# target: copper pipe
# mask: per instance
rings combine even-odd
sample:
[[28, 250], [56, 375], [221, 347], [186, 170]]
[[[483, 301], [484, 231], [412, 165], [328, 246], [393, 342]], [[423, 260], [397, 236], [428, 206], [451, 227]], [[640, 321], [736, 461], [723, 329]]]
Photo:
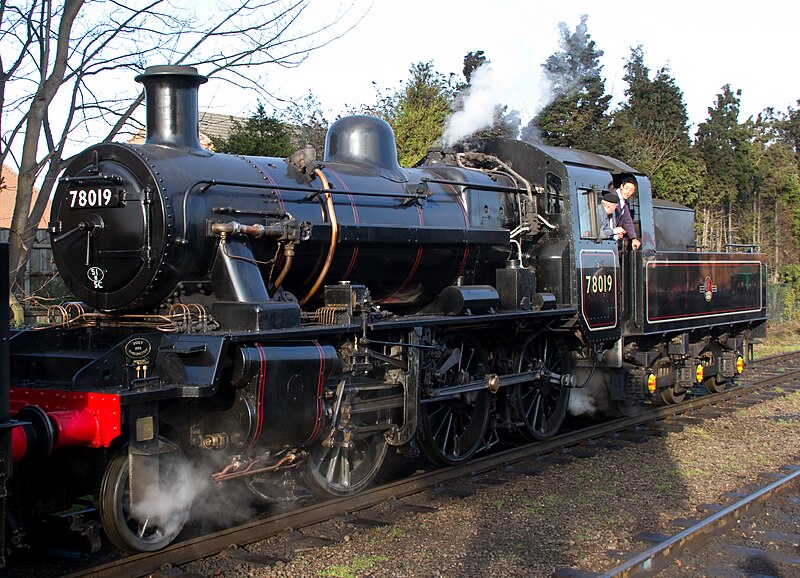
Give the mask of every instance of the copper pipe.
[[292, 265], [294, 254], [294, 243], [289, 242], [285, 247], [284, 252], [285, 263], [278, 277], [275, 281], [273, 285], [276, 290], [284, 280], [290, 269]]
[[332, 262], [338, 239], [339, 230], [332, 198], [329, 192], [330, 188], [328, 180], [320, 169], [315, 169], [315, 174], [320, 177], [324, 193], [324, 197], [331, 226], [331, 239], [327, 256], [325, 262], [317, 279], [313, 286], [306, 296], [300, 301], [300, 305], [304, 305], [307, 301], [313, 297], [323, 282]]
[[244, 468], [240, 470], [235, 469], [235, 465], [231, 464], [227, 466], [220, 472], [216, 473], [211, 476], [215, 482], [219, 482], [230, 479], [256, 475], [263, 473], [273, 472], [282, 468], [294, 467], [302, 463], [302, 459], [298, 460], [298, 456], [294, 454], [288, 454], [273, 465], [255, 469], [252, 467], [261, 460], [252, 461]]

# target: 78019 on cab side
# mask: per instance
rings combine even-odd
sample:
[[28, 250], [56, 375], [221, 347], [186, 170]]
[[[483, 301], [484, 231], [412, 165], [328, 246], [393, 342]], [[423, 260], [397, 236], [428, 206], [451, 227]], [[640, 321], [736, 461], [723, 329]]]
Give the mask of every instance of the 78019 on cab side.
[[[437, 465], [461, 463], [512, 431], [530, 439], [546, 439], [558, 432], [575, 391], [601, 392], [613, 410], [659, 397], [674, 402], [691, 383], [685, 378], [700, 365], [715, 385], [732, 377], [764, 323], [764, 268], [760, 254], [705, 254], [662, 238], [659, 216], [665, 209], [652, 202], [647, 178], [612, 158], [506, 140], [480, 140], [456, 150], [433, 151], [413, 169], [399, 167], [393, 134], [387, 123], [372, 117], [344, 117], [330, 128], [323, 162], [308, 148], [284, 159], [217, 154], [201, 149], [197, 136], [197, 90], [206, 79], [190, 67], [151, 67], [140, 77], [147, 94], [147, 141], [141, 145], [105, 143], [88, 148], [64, 171], [54, 200], [50, 226], [55, 261], [64, 280], [80, 302], [54, 309], [55, 325], [17, 332], [12, 337], [11, 411], [14, 418], [11, 516], [16, 529], [71, 506], [79, 496], [90, 496], [106, 535], [121, 549], [136, 551], [161, 549], [176, 538], [188, 517], [191, 496], [164, 510], [160, 498], [198, 476], [216, 484], [242, 484], [266, 501], [296, 498], [310, 491], [323, 497], [350, 495], [372, 484], [389, 450], [413, 457], [420, 451]], [[634, 176], [640, 188], [637, 223], [642, 232], [643, 250], [623, 253], [616, 241], [600, 239], [596, 207], [607, 182], [622, 175]], [[682, 308], [689, 313], [664, 319], [662, 314]], [[712, 300], [698, 289], [710, 283]], [[663, 277], [673, 281], [666, 295]]]

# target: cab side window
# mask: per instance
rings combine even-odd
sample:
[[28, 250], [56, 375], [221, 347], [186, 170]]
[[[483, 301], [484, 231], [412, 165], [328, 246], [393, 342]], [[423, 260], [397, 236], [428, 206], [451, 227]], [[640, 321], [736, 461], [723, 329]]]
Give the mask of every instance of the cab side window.
[[546, 205], [546, 212], [549, 214], [560, 214], [564, 212], [564, 199], [562, 187], [562, 179], [553, 173], [548, 173], [546, 179], [545, 201]]
[[578, 188], [576, 196], [579, 222], [580, 224], [581, 238], [586, 239], [596, 239], [597, 231], [592, 229], [598, 225], [593, 219], [590, 202], [590, 195], [595, 198], [594, 206], [599, 208], [602, 195], [602, 191], [595, 189]]

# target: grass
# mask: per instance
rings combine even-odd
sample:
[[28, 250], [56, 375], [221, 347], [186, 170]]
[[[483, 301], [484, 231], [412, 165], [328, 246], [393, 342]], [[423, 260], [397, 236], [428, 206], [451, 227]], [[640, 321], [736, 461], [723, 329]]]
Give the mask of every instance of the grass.
[[375, 564], [380, 562], [387, 561], [389, 557], [383, 556], [371, 556], [367, 557], [355, 557], [349, 566], [339, 565], [333, 565], [322, 571], [318, 572], [318, 576], [333, 578], [356, 578], [356, 573], [360, 570], [367, 570]]
[[559, 497], [557, 495], [549, 494], [543, 496], [538, 499], [533, 499], [525, 500], [525, 504], [524, 513], [530, 515], [540, 514], [548, 511], [559, 501]]
[[800, 321], [795, 321], [776, 324], [770, 324], [767, 337], [763, 342], [755, 344], [754, 349], [756, 358], [765, 357], [782, 353], [793, 351], [800, 349]]

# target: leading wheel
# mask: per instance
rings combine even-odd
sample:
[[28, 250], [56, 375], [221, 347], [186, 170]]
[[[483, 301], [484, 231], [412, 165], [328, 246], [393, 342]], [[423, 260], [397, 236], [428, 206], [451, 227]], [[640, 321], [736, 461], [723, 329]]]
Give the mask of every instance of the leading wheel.
[[102, 481], [99, 500], [99, 510], [101, 522], [108, 537], [115, 546], [124, 551], [133, 552], [157, 551], [171, 543], [184, 527], [190, 513], [191, 499], [186, 492], [191, 480], [187, 461], [182, 451], [176, 446], [166, 443], [170, 450], [147, 459], [158, 459], [157, 469], [158, 481], [143, 487], [144, 496], [136, 501], [137, 506], [131, 507], [130, 465], [127, 451], [120, 453], [108, 464]]
[[566, 352], [560, 349], [552, 336], [532, 336], [526, 340], [517, 355], [516, 367], [518, 372], [532, 372], [537, 374], [534, 380], [513, 387], [511, 400], [520, 433], [529, 440], [546, 440], [555, 435], [560, 428], [566, 416], [570, 393], [570, 388], [562, 384], [562, 375], [566, 372], [567, 362]]
[[388, 448], [385, 433], [391, 429], [391, 420], [388, 410], [372, 411], [360, 411], [358, 405], [380, 398], [377, 394], [366, 391], [357, 394], [357, 387], [350, 392], [346, 388], [337, 407], [332, 408], [336, 421], [331, 427], [332, 433], [310, 447], [308, 456], [301, 467], [301, 474], [309, 489], [316, 495], [323, 498], [350, 496], [363, 490], [373, 481], [385, 459]]
[[[426, 456], [435, 463], [441, 465], [454, 465], [468, 460], [483, 444], [483, 437], [489, 422], [491, 399], [487, 387], [478, 390], [455, 394], [435, 401], [425, 401], [421, 404], [419, 417], [422, 448]], [[444, 364], [436, 374], [433, 393], [438, 389], [461, 386], [486, 378], [487, 356], [477, 341], [469, 336], [448, 336], [444, 341], [446, 349], [441, 359]]]

